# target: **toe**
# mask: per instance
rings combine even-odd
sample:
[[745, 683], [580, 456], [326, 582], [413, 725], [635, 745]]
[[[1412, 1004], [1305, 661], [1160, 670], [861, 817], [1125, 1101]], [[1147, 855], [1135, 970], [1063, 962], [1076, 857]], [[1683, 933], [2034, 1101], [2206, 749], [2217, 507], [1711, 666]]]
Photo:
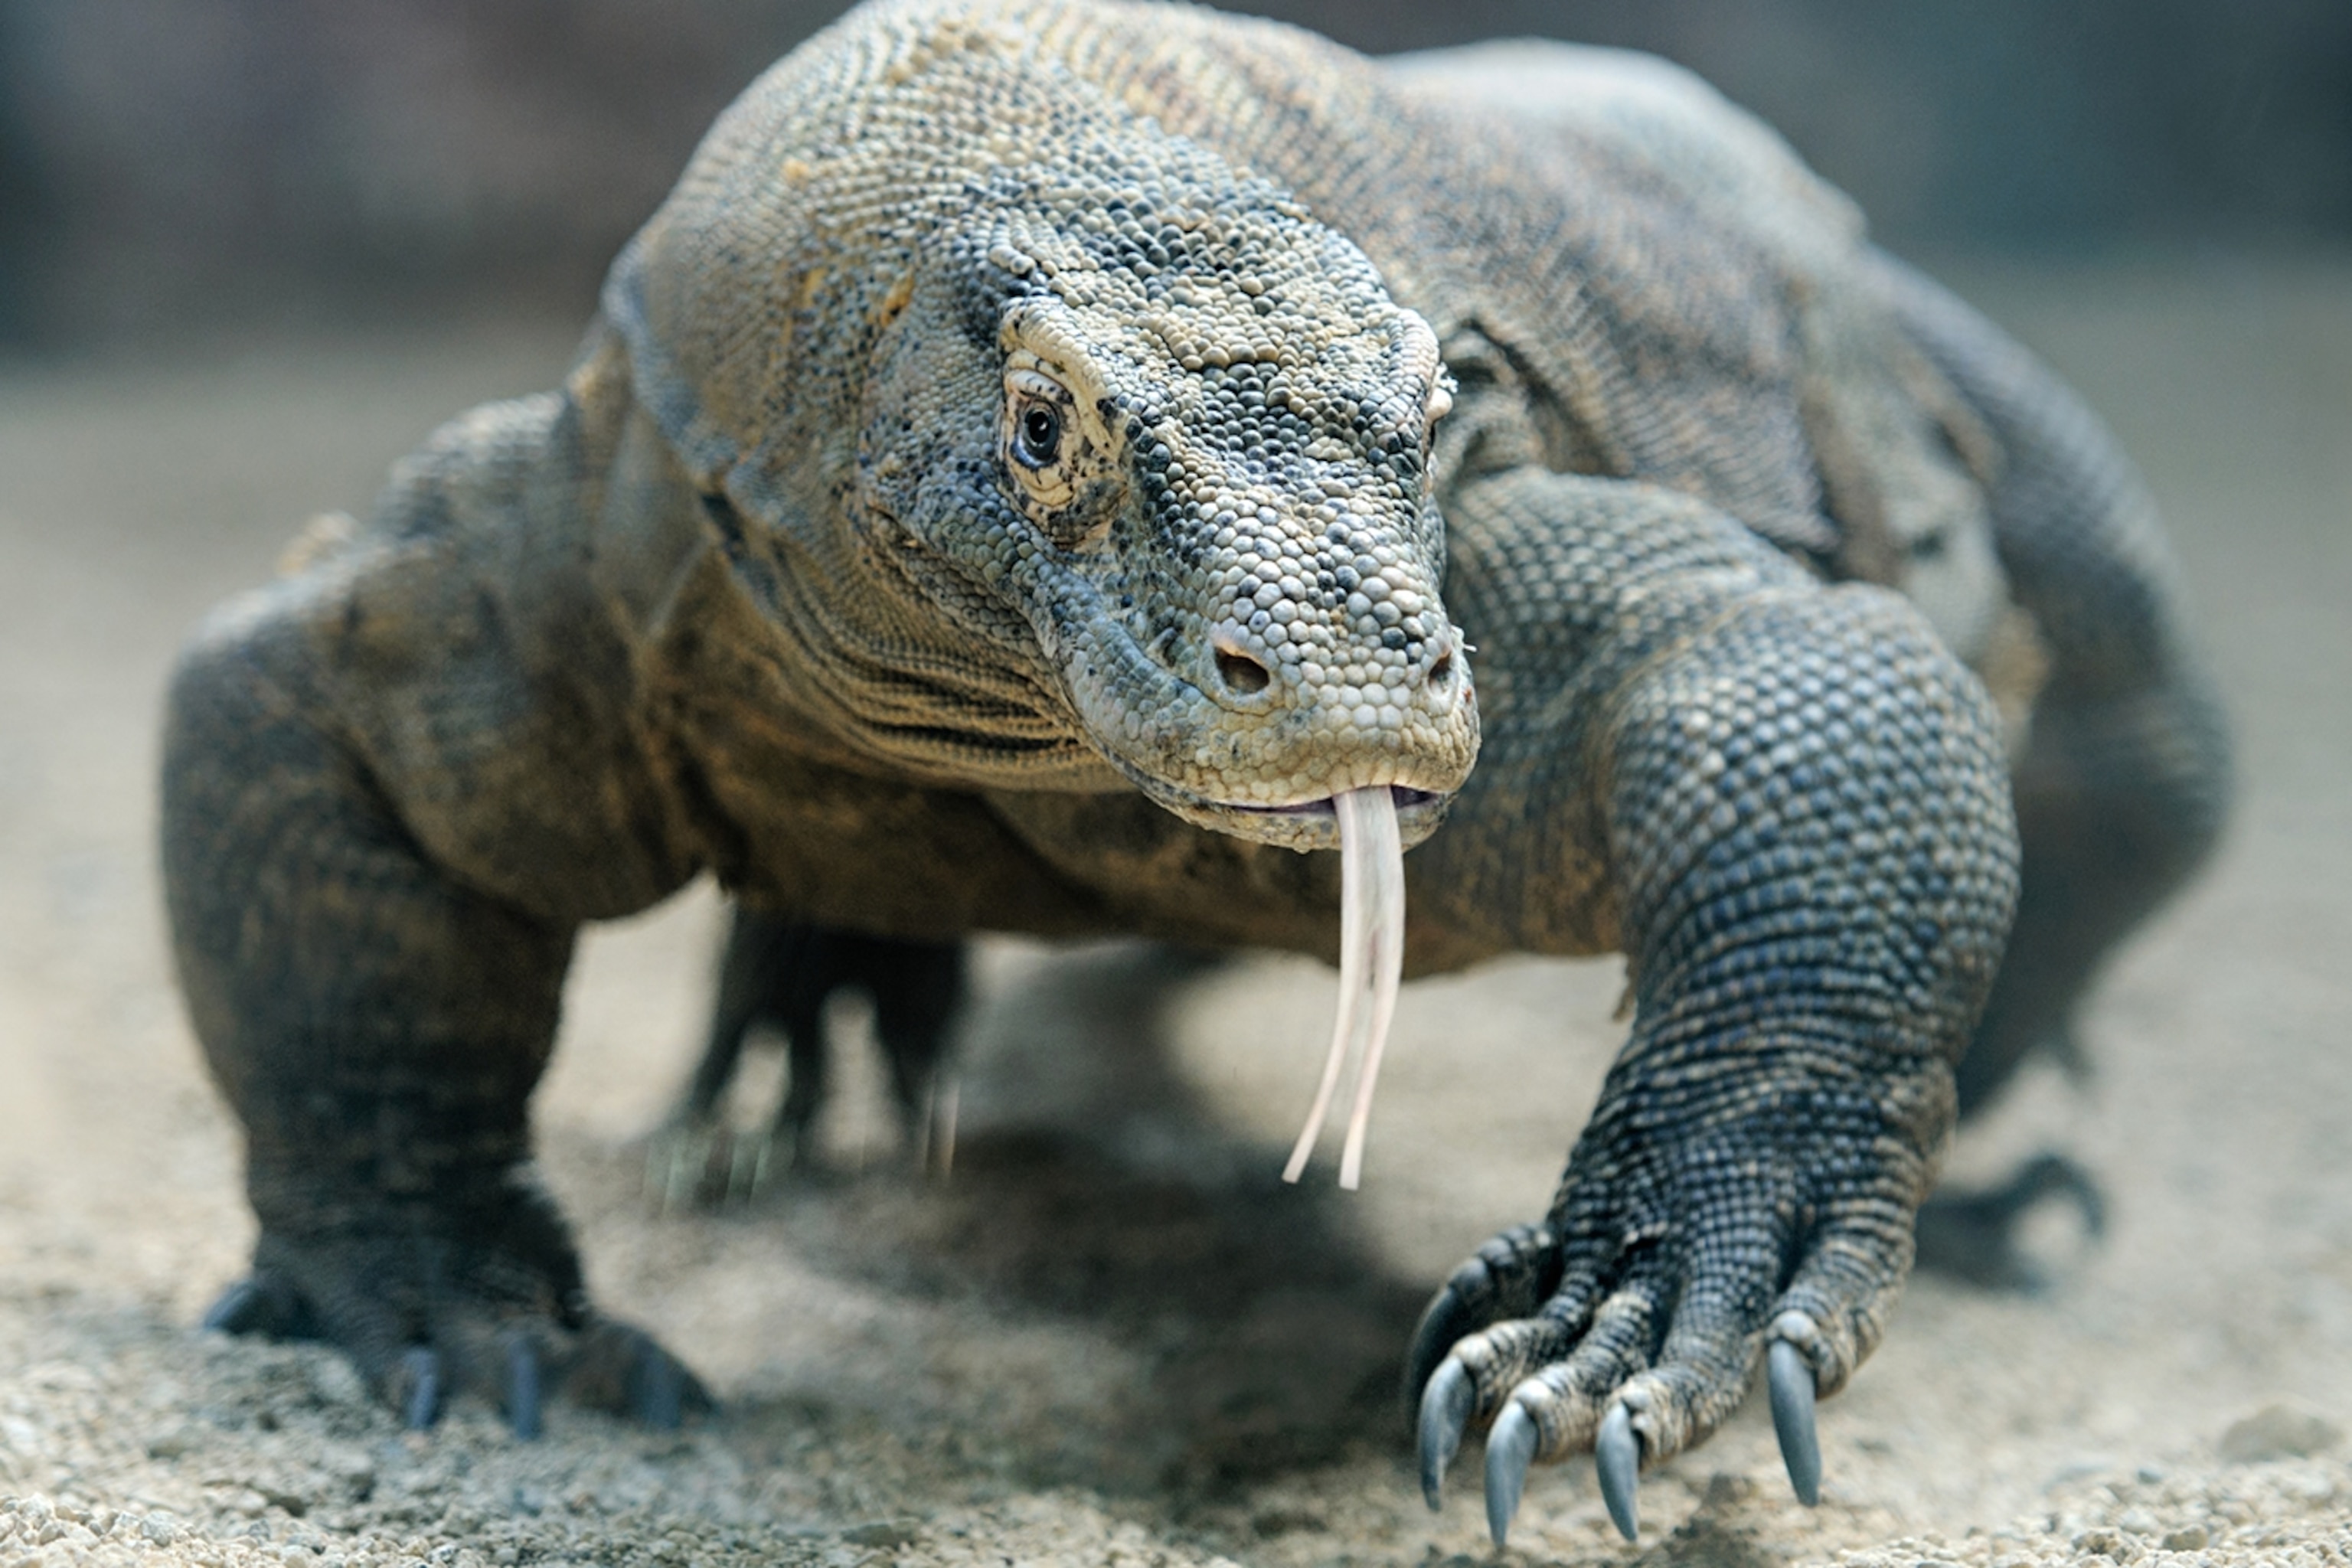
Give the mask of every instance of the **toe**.
[[634, 1417], [652, 1430], [674, 1431], [682, 1425], [685, 1402], [684, 1385], [686, 1379], [683, 1367], [656, 1347], [641, 1356], [631, 1379], [629, 1407]]
[[1611, 1402], [1626, 1382], [1647, 1367], [1655, 1344], [1656, 1300], [1654, 1281], [1642, 1280], [1619, 1287], [1600, 1305], [1580, 1339], [1559, 1344], [1555, 1354], [1528, 1367], [1509, 1390], [1510, 1405], [1531, 1419], [1538, 1436], [1537, 1459], [1555, 1463], [1591, 1447]]
[[564, 1391], [580, 1404], [625, 1416], [656, 1430], [677, 1430], [688, 1415], [715, 1408], [715, 1403], [707, 1389], [686, 1366], [642, 1330], [611, 1320], [598, 1320], [584, 1331], [569, 1367]]
[[201, 1321], [202, 1329], [236, 1335], [257, 1335], [278, 1340], [313, 1339], [319, 1337], [320, 1330], [306, 1300], [290, 1284], [268, 1272], [257, 1271], [229, 1285], [206, 1310]]
[[414, 1432], [430, 1429], [440, 1418], [447, 1391], [445, 1365], [439, 1353], [428, 1346], [415, 1346], [404, 1353], [387, 1382], [386, 1393], [395, 1408], [399, 1410], [404, 1426]]
[[543, 1352], [532, 1335], [519, 1332], [510, 1336], [507, 1345], [504, 1408], [514, 1436], [522, 1441], [535, 1441], [542, 1433], [543, 1380]]
[[1794, 1345], [1811, 1370], [1820, 1397], [1838, 1393], [1881, 1341], [1911, 1263], [1912, 1244], [1907, 1213], [1861, 1209], [1833, 1218], [1812, 1241], [1790, 1281], [1768, 1316], [1773, 1337]]
[[1404, 1390], [1407, 1411], [1418, 1410], [1425, 1384], [1457, 1342], [1493, 1324], [1530, 1316], [1561, 1288], [1563, 1252], [1549, 1225], [1531, 1225], [1505, 1230], [1458, 1268], [1423, 1313], [1407, 1358]]

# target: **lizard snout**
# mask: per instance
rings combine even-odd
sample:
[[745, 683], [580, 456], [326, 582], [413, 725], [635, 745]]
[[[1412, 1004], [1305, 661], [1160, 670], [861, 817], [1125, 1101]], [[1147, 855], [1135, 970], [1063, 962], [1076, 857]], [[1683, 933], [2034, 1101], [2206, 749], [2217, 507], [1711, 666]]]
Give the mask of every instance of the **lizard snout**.
[[1178, 671], [1220, 708], [1240, 718], [1286, 712], [1319, 728], [1366, 732], [1400, 730], [1414, 718], [1442, 722], [1469, 698], [1459, 656], [1460, 636], [1423, 575], [1407, 563], [1383, 562], [1367, 554], [1314, 573], [1244, 571], [1232, 594], [1212, 610], [1203, 646]]

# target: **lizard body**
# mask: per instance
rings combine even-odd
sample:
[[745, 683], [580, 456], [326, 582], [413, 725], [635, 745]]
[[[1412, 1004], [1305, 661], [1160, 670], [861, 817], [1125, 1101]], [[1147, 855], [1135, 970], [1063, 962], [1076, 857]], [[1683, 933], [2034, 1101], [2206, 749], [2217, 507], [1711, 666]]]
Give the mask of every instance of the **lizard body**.
[[1045, 0], [868, 5], [782, 60], [719, 120], [667, 202], [615, 264], [580, 362], [562, 390], [467, 414], [397, 469], [370, 523], [215, 618], [182, 662], [165, 756], [165, 866], [184, 989], [216, 1075], [247, 1124], [256, 1272], [215, 1314], [225, 1326], [324, 1332], [419, 1422], [457, 1384], [490, 1388], [532, 1430], [541, 1379], [670, 1420], [693, 1386], [668, 1353], [592, 1310], [560, 1216], [530, 1174], [527, 1110], [576, 926], [645, 907], [702, 871], [793, 919], [916, 940], [1010, 929], [1331, 952], [1339, 924], [1332, 797], [1386, 791], [1408, 844], [1406, 963], [1424, 973], [1507, 952], [1628, 953], [1634, 1021], [1547, 1218], [1489, 1245], [1439, 1295], [1413, 1352], [1430, 1488], [1467, 1426], [1489, 1425], [1488, 1504], [1499, 1537], [1527, 1463], [1595, 1447], [1628, 1474], [1706, 1436], [1772, 1343], [1775, 1381], [1833, 1393], [1877, 1342], [1956, 1108], [2057, 1034], [2099, 956], [2191, 867], [2219, 823], [2226, 759], [2143, 499], [2095, 423], [2044, 373], [1943, 292], [1869, 247], [1853, 211], [1762, 129], [1668, 67], [1568, 48], [1379, 67], [1297, 30], [1183, 9]]

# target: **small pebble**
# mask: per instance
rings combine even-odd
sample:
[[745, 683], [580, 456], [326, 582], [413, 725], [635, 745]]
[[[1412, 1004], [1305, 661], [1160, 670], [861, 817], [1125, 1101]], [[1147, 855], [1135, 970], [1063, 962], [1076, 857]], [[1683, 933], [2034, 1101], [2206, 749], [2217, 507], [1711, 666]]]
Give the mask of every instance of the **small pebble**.
[[2343, 1429], [2320, 1415], [2285, 1405], [2273, 1405], [2231, 1426], [2221, 1438], [2218, 1447], [2221, 1457], [2229, 1463], [2253, 1463], [2293, 1458], [2305, 1458], [2328, 1449], [2343, 1440]]

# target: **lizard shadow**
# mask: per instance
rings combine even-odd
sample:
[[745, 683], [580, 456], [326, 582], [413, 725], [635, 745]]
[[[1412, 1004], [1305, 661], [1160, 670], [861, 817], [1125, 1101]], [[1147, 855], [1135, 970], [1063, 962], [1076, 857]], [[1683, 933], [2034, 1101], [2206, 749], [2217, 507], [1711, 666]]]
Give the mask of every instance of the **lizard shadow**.
[[802, 1187], [773, 1211], [797, 1255], [826, 1272], [1015, 1326], [1043, 1322], [1111, 1349], [1116, 1372], [1095, 1366], [1083, 1410], [1066, 1399], [1058, 1420], [1039, 1422], [996, 1411], [1015, 1468], [1034, 1479], [1123, 1490], [1215, 1489], [1338, 1458], [1369, 1443], [1402, 1451], [1404, 1425], [1398, 1390], [1402, 1352], [1431, 1284], [1400, 1278], [1356, 1222], [1348, 1197], [1325, 1183], [1288, 1185], [1278, 1179], [1283, 1152], [1223, 1126], [1176, 1064], [1172, 1026], [1185, 986], [1215, 963], [1201, 956], [1125, 943], [1059, 956], [1037, 965], [983, 1007], [966, 1051], [966, 1116], [950, 1181], [835, 1181]]

